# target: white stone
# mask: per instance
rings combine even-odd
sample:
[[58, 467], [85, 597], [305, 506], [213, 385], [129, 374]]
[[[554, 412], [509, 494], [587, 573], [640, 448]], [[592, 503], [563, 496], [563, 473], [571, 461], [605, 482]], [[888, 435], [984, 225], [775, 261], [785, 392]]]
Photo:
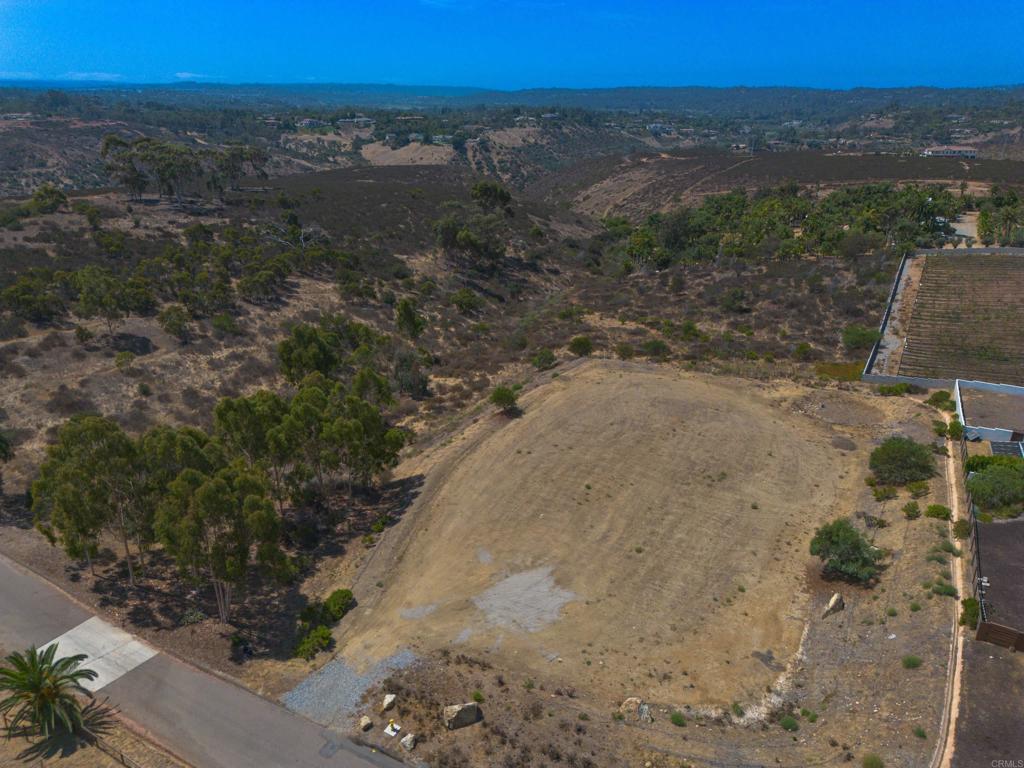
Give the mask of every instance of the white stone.
[[391, 710], [394, 706], [397, 698], [395, 694], [390, 694], [385, 694], [383, 699], [382, 710], [384, 712]]
[[416, 736], [410, 733], [401, 739], [400, 743], [403, 748], [407, 751], [412, 751], [416, 745], [417, 741]]
[[361, 731], [367, 731], [371, 729], [373, 725], [371, 718], [365, 715], [360, 719], [359, 726]]
[[844, 610], [845, 606], [844, 599], [839, 592], [833, 594], [822, 616], [823, 619], [837, 612]]

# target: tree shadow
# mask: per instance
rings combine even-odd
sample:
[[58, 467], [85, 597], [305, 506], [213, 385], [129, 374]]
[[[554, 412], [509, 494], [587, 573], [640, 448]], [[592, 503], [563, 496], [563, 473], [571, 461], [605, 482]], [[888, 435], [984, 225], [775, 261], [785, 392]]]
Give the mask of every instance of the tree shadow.
[[0, 484], [0, 524], [13, 526], [22, 529], [28, 529], [34, 526], [33, 515], [27, 502], [26, 494], [7, 494], [2, 492], [2, 484]]
[[[17, 755], [18, 759], [27, 762], [31, 762], [57, 758], [67, 758], [83, 747], [92, 746], [96, 741], [109, 733], [113, 729], [115, 711], [105, 698], [102, 702], [92, 699], [82, 710], [84, 729], [78, 732], [59, 731], [46, 738], [32, 744]], [[30, 739], [37, 735], [36, 731], [27, 728], [15, 731], [10, 735]]]

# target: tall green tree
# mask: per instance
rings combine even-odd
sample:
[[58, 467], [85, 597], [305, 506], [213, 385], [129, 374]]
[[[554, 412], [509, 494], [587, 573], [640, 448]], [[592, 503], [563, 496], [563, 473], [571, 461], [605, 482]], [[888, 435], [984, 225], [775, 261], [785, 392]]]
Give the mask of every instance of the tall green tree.
[[288, 406], [280, 396], [267, 390], [261, 390], [248, 397], [226, 398], [220, 400], [214, 410], [214, 432], [228, 449], [243, 457], [250, 466], [267, 460], [271, 450], [268, 440], [269, 432], [280, 424], [288, 411]]
[[276, 577], [284, 577], [288, 571], [288, 562], [280, 547], [280, 519], [268, 497], [266, 477], [238, 460], [210, 475], [191, 469], [184, 470], [168, 487], [168, 494], [158, 508], [155, 523], [157, 535], [187, 577], [199, 583], [209, 582], [214, 590], [220, 621], [229, 623], [234, 590], [244, 585], [252, 567], [258, 565], [268, 568]]
[[129, 541], [144, 536], [140, 528], [144, 523], [141, 499], [141, 482], [135, 445], [116, 423], [101, 416], [79, 415], [72, 418], [59, 430], [56, 443], [49, 446], [37, 480], [32, 485], [33, 511], [38, 524], [53, 540], [58, 538], [69, 555], [86, 558], [91, 569], [91, 557], [102, 531], [107, 528], [116, 533], [123, 545], [130, 586], [135, 584], [135, 574]]
[[54, 643], [41, 652], [32, 646], [25, 653], [16, 652], [7, 656], [0, 670], [0, 713], [4, 718], [8, 737], [26, 727], [48, 737], [62, 730], [71, 733], [79, 732], [83, 726], [82, 707], [77, 695], [92, 696], [82, 683], [96, 679], [97, 673], [81, 666], [87, 657], [83, 654], [57, 658], [58, 644]]
[[403, 298], [396, 304], [396, 323], [399, 329], [403, 334], [412, 339], [418, 338], [422, 333], [426, 325], [425, 321], [417, 310], [415, 302], [411, 299], [407, 298]]
[[297, 383], [312, 373], [318, 373], [328, 377], [336, 371], [341, 362], [340, 350], [340, 340], [336, 334], [311, 325], [300, 324], [293, 327], [289, 336], [278, 344], [277, 352], [282, 373], [290, 382]]

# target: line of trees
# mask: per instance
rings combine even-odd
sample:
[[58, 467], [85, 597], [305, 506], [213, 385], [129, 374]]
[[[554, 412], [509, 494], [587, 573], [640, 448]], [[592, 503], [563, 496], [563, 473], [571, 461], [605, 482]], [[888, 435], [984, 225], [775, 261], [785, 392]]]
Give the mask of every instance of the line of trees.
[[102, 142], [101, 153], [112, 180], [127, 189], [131, 198], [138, 200], [152, 186], [162, 195], [181, 203], [186, 191], [202, 188], [221, 198], [227, 189], [235, 189], [240, 179], [247, 175], [266, 177], [265, 167], [270, 158], [267, 152], [257, 147], [242, 145], [231, 145], [225, 148], [195, 147], [175, 142], [146, 137], [129, 140], [115, 134], [108, 134]]
[[122, 551], [129, 585], [134, 585], [153, 545], [158, 542], [176, 562], [183, 578], [212, 587], [221, 621], [229, 622], [234, 590], [244, 586], [254, 569], [283, 582], [294, 576], [294, 567], [281, 542], [287, 513], [305, 509], [322, 510], [334, 484], [369, 485], [396, 461], [407, 434], [389, 425], [382, 409], [393, 401], [388, 380], [368, 367], [361, 369], [346, 383], [331, 381], [318, 371], [305, 376], [289, 398], [264, 389], [246, 397], [222, 399], [215, 408], [212, 435], [193, 427], [156, 426], [135, 439], [125, 433], [115, 421], [96, 415], [76, 415], [61, 428], [31, 489], [32, 507], [38, 529], [73, 557], [84, 559], [91, 569], [102, 535], [114, 535]]

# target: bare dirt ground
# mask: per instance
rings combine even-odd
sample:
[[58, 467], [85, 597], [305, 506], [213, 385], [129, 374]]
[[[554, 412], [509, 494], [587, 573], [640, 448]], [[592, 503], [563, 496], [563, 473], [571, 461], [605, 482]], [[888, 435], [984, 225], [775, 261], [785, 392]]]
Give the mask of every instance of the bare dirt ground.
[[427, 145], [420, 143], [411, 143], [394, 150], [381, 142], [375, 142], [364, 146], [361, 150], [362, 157], [373, 165], [443, 165], [449, 163], [454, 156], [454, 152], [450, 146], [434, 145]]
[[[874, 751], [885, 754], [886, 765], [924, 765], [939, 731], [953, 601], [933, 595], [921, 585], [937, 566], [925, 558], [938, 539], [930, 521], [907, 521], [899, 511], [906, 498], [878, 505], [863, 482], [871, 445], [894, 431], [927, 439], [932, 412], [912, 400], [695, 375], [661, 367], [597, 360], [570, 369], [522, 398], [525, 413], [515, 420], [484, 411], [465, 432], [407, 462], [398, 471], [427, 475], [419, 501], [368, 562], [355, 586], [360, 605], [338, 636], [341, 660], [360, 670], [399, 651], [410, 650], [422, 661], [371, 690], [366, 706], [371, 715], [383, 691], [399, 691], [402, 722], [425, 739], [438, 764], [528, 765], [523, 750], [553, 763], [556, 752], [583, 765], [693, 765], [830, 764]], [[824, 582], [806, 547], [816, 525], [840, 515], [883, 517], [889, 525], [868, 530], [878, 545], [892, 551], [890, 564], [874, 591]], [[486, 726], [451, 735], [438, 727], [439, 706], [468, 698], [478, 690], [485, 702]], [[609, 717], [626, 697], [639, 696], [652, 706], [653, 724]], [[825, 622], [817, 616], [837, 588], [847, 599], [847, 611]], [[773, 721], [789, 710], [797, 713], [801, 731], [791, 737]], [[928, 667], [911, 673], [900, 669], [901, 654], [924, 655]], [[670, 711], [681, 710], [692, 727], [684, 730], [668, 721]], [[932, 502], [945, 499], [941, 481], [935, 480]], [[927, 738], [910, 732], [920, 722]]]

